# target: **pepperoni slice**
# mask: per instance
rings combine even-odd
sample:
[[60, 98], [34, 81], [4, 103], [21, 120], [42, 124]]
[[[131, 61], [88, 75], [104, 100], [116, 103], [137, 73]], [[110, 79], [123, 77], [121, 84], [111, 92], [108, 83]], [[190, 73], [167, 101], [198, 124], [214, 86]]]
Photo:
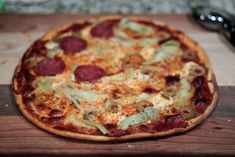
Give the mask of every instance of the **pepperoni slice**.
[[64, 53], [67, 54], [72, 54], [82, 51], [82, 50], [86, 49], [87, 45], [87, 42], [84, 40], [83, 39], [72, 36], [68, 36], [66, 37], [65, 37], [61, 39], [59, 44], [61, 49], [63, 49]]
[[40, 62], [35, 66], [37, 67], [34, 67], [34, 71], [37, 75], [42, 76], [55, 76], [55, 75], [63, 72], [65, 68], [65, 64], [60, 58], [56, 57], [52, 59], [45, 59]]
[[92, 28], [91, 32], [90, 32], [93, 37], [95, 37], [107, 39], [113, 36], [114, 35], [113, 31], [113, 27], [116, 22], [118, 22], [118, 20], [108, 20], [110, 21], [105, 21], [96, 25], [94, 28]]
[[106, 75], [105, 71], [100, 67], [95, 65], [89, 64], [91, 65], [82, 65], [77, 67], [74, 72], [76, 80], [79, 81], [86, 81], [91, 82], [97, 80]]

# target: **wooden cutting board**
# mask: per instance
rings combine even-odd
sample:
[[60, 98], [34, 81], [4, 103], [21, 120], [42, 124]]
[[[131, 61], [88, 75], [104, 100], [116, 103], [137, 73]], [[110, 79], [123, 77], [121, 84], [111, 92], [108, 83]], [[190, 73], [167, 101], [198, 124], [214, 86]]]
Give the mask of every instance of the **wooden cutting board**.
[[177, 28], [182, 30], [197, 41], [204, 47], [210, 58], [218, 81], [220, 95], [217, 107], [210, 117], [206, 120], [198, 127], [186, 133], [162, 138], [150, 138], [139, 140], [135, 140], [124, 142], [91, 142], [69, 139], [56, 136], [43, 131], [27, 121], [18, 111], [11, 92], [11, 80], [15, 66], [18, 62], [28, 46], [36, 39], [52, 28], [74, 21], [80, 18], [87, 18], [93, 16], [81, 14], [77, 15], [71, 14], [35, 15], [24, 15], [0, 14], [0, 156], [13, 156], [17, 155], [40, 156], [61, 156], [70, 155], [79, 156], [128, 155], [139, 156], [150, 155], [181, 156], [206, 156], [210, 155], [217, 156], [235, 156], [235, 53], [234, 49], [227, 43], [225, 39], [218, 34], [206, 31], [199, 27], [186, 15], [141, 15], [151, 19], [155, 19], [163, 21], [173, 25]]

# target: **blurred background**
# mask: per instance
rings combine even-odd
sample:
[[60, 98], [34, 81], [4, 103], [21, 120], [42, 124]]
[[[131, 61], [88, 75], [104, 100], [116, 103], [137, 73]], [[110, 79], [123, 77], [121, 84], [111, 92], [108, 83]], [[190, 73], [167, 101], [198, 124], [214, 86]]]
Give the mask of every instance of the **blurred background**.
[[159, 13], [191, 13], [191, 7], [199, 5], [208, 5], [213, 6], [224, 9], [233, 14], [235, 14], [235, 0], [0, 0], [0, 11], [7, 13], [40, 13], [44, 14], [57, 13], [89, 13], [93, 14], [100, 13], [136, 13], [134, 14], [143, 13], [150, 13], [154, 14]]

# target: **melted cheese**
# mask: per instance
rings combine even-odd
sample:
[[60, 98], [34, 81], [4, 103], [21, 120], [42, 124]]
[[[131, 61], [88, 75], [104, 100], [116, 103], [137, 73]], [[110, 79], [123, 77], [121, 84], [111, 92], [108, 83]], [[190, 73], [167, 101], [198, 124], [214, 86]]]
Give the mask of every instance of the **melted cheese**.
[[140, 55], [147, 61], [151, 60], [154, 56], [156, 51], [157, 51], [157, 49], [156, 45], [147, 45], [143, 47], [140, 52]]
[[151, 77], [142, 73], [139, 70], [127, 69], [125, 71], [111, 76], [107, 76], [102, 78], [99, 82], [95, 83], [95, 85], [97, 90], [106, 91], [111, 91], [115, 90], [115, 88], [121, 91], [132, 91], [132, 93], [139, 93], [146, 84], [146, 83], [150, 78]]
[[182, 77], [195, 78], [197, 76], [204, 75], [206, 72], [205, 68], [198, 64], [194, 62], [187, 62], [184, 66], [182, 71], [181, 72]]
[[160, 93], [156, 95], [151, 97], [150, 99], [149, 97], [149, 100], [154, 106], [158, 111], [164, 112], [170, 108], [168, 107], [171, 107], [173, 105], [174, 101], [172, 97], [168, 99], [162, 96], [162, 95], [161, 91]]

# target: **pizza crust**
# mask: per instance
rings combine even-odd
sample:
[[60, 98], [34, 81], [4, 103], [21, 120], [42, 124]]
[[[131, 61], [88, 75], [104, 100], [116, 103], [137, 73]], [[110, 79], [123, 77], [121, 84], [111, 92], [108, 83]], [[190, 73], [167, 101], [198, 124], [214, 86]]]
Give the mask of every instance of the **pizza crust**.
[[[213, 98], [211, 103], [204, 112], [204, 113], [197, 117], [187, 122], [189, 125], [185, 128], [175, 128], [167, 131], [163, 131], [155, 133], [135, 133], [130, 135], [126, 135], [119, 137], [112, 137], [96, 135], [88, 135], [59, 130], [51, 128], [30, 115], [25, 108], [25, 106], [23, 103], [21, 95], [14, 92], [15, 99], [19, 109], [24, 116], [32, 123], [42, 129], [54, 134], [76, 139], [95, 141], [117, 141], [135, 139], [139, 138], [154, 137], [160, 137], [177, 133], [185, 132], [193, 128], [198, 125], [209, 116], [214, 109], [218, 101], [218, 87], [215, 76], [212, 69], [211, 64], [206, 54], [202, 48], [194, 41], [190, 38], [184, 34], [180, 34], [180, 39], [182, 40], [193, 49], [196, 50], [199, 57], [203, 62], [208, 70], [208, 76], [207, 74], [209, 88], [213, 94]], [[49, 32], [40, 39], [44, 40], [49, 40], [60, 31], [67, 28], [72, 24], [68, 24], [63, 27], [57, 28]], [[17, 90], [17, 83], [16, 76], [19, 71], [21, 66], [21, 61], [16, 68], [13, 78], [12, 82], [13, 86], [12, 85], [13, 91]], [[123, 18], [123, 16], [117, 15], [110, 16], [102, 16], [98, 19], [105, 20], [110, 19]], [[164, 23], [154, 20], [148, 19], [152, 22], [158, 25], [166, 26], [172, 30], [175, 30], [174, 27], [166, 25]], [[140, 20], [149, 21], [137, 16], [125, 16], [130, 19], [135, 20]], [[85, 20], [79, 20], [74, 23], [80, 23]]]

